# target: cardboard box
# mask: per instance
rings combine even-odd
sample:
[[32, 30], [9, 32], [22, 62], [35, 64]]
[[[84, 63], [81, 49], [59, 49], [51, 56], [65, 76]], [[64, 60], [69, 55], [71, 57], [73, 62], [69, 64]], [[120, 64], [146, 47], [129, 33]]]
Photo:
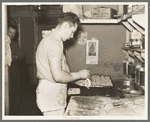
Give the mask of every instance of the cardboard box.
[[112, 9], [110, 8], [96, 7], [98, 8], [93, 8], [92, 11], [92, 19], [112, 19], [114, 14]]
[[127, 7], [129, 6], [125, 5], [118, 5], [117, 14], [118, 15], [123, 15], [127, 14]]
[[83, 5], [83, 14], [86, 15], [86, 13], [91, 13], [91, 17], [89, 18], [94, 19], [113, 19], [115, 14], [117, 13], [117, 5], [115, 6], [116, 5], [112, 6], [108, 5], [107, 6], [105, 5], [101, 6], [103, 5]]

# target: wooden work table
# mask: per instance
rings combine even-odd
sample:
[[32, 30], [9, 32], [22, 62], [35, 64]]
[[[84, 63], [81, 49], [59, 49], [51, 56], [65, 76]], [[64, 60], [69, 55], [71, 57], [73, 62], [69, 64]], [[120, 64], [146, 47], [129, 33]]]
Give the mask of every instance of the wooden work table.
[[99, 95], [91, 96], [77, 95], [71, 96], [65, 113], [66, 116], [144, 116], [145, 114], [145, 95], [143, 95], [132, 97], [119, 97], [119, 93], [116, 89], [118, 86], [118, 82], [113, 88], [114, 94], [115, 92], [116, 96], [112, 95], [113, 96], [103, 96]]
[[[125, 98], [121, 99], [113, 97], [109, 97], [95, 96], [71, 96], [71, 98], [69, 102], [68, 106], [66, 110], [66, 115], [69, 116], [144, 116], [145, 114], [145, 106], [143, 100], [144, 102], [144, 96], [137, 97], [131, 98]], [[114, 106], [114, 103], [116, 103], [119, 102], [122, 104], [118, 106]], [[139, 102], [140, 99], [140, 104]]]

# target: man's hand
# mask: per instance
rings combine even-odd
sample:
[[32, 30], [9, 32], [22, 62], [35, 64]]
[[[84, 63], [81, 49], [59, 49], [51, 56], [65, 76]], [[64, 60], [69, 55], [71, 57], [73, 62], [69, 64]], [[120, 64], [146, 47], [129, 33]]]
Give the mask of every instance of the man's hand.
[[80, 70], [79, 73], [81, 79], [85, 79], [90, 77], [90, 70]]

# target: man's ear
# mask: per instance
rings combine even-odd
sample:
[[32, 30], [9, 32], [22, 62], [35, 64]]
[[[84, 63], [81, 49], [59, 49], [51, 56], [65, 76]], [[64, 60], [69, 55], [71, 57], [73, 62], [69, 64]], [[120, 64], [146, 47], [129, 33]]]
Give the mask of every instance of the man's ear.
[[64, 28], [66, 29], [70, 27], [70, 24], [68, 22], [64, 22], [63, 25]]

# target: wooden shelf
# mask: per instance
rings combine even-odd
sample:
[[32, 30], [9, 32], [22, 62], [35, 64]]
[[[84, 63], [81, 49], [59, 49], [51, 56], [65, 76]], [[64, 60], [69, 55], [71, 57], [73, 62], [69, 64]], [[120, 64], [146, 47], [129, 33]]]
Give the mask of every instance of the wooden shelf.
[[135, 57], [137, 57], [142, 63], [146, 63], [145, 62], [140, 55], [135, 55]]
[[[80, 19], [82, 25], [83, 24], [102, 24], [100, 23], [105, 24], [117, 24], [124, 21], [125, 20], [126, 20], [131, 17], [133, 16], [131, 15], [134, 15], [140, 12], [141, 13], [143, 14], [145, 11], [144, 12], [145, 8], [145, 5], [140, 5], [135, 8], [137, 9], [130, 12], [125, 15], [122, 15], [120, 18], [116, 19]], [[136, 28], [141, 29], [139, 30], [143, 33], [141, 34], [145, 34], [144, 30], [143, 30], [139, 27], [137, 27], [139, 26], [134, 24], [135, 27], [136, 25]], [[132, 22], [131, 20], [130, 23]]]
[[141, 88], [139, 89], [145, 91], [145, 86], [141, 86], [136, 83], [134, 84], [139, 88]]
[[145, 63], [145, 50], [143, 49], [135, 49], [123, 47], [122, 49], [124, 54], [125, 53], [127, 55], [128, 55], [133, 58], [135, 57], [139, 59], [142, 63]]
[[140, 53], [145, 53], [145, 49], [139, 49], [135, 50], [132, 50]]
[[128, 19], [128, 22], [135, 28], [143, 35], [145, 35], [145, 30], [143, 29], [134, 22], [133, 21], [132, 19]]
[[141, 53], [141, 57], [145, 60], [145, 53]]
[[118, 20], [116, 19], [83, 19], [85, 20], [80, 19], [81, 23], [85, 24], [84, 23], [86, 24], [91, 23], [91, 24], [95, 23], [93, 24], [97, 23], [98, 24], [99, 23], [100, 25], [100, 23], [113, 24], [113, 23], [116, 24], [118, 23]]
[[129, 50], [128, 53], [131, 57], [134, 57], [135, 55], [133, 51]]
[[143, 10], [145, 9], [145, 5], [141, 5], [137, 6], [136, 10], [134, 10], [130, 12], [125, 15], [121, 16], [122, 17], [118, 18], [118, 22], [121, 22], [129, 18], [133, 15], [138, 13], [138, 12], [142, 13], [146, 12]]
[[123, 50], [127, 50], [140, 52], [141, 53], [145, 53], [145, 49], [134, 48], [126, 47], [122, 47]]
[[140, 25], [141, 27], [145, 28], [145, 14], [136, 14], [138, 15], [133, 15], [132, 17], [133, 21]]
[[[142, 53], [143, 53], [143, 51], [134, 51], [134, 54], [142, 62], [144, 63], [145, 62], [145, 53], [144, 53], [144, 58], [143, 58]], [[145, 52], [145, 51], [144, 51]]]

